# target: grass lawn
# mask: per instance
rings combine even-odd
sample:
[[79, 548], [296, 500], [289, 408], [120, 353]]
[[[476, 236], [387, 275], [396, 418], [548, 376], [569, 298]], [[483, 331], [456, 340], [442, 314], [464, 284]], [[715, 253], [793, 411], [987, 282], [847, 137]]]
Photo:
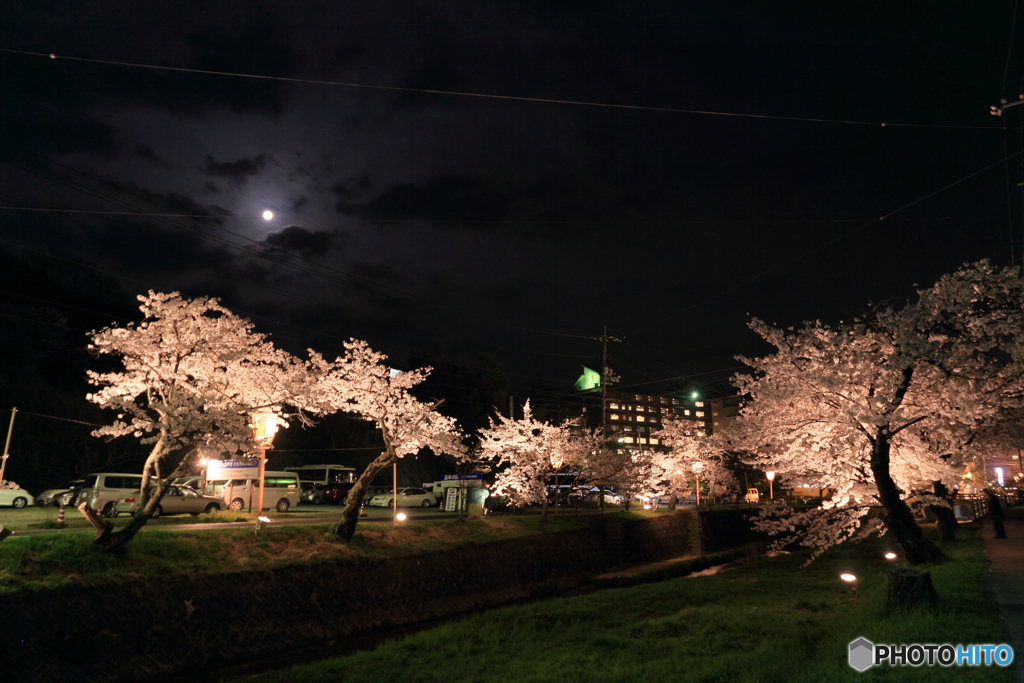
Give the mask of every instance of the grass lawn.
[[64, 585], [102, 585], [133, 578], [223, 573], [322, 562], [342, 562], [402, 555], [498, 541], [503, 539], [578, 528], [582, 523], [569, 517], [551, 518], [543, 526], [538, 517], [503, 517], [486, 520], [459, 520], [409, 523], [396, 527], [388, 525], [360, 525], [352, 542], [344, 545], [331, 534], [332, 525], [269, 526], [256, 536], [253, 528], [167, 531], [149, 529], [133, 538], [122, 557], [104, 553], [91, 544], [92, 534], [60, 532], [10, 537], [0, 544], [0, 592], [43, 589]]
[[[1008, 671], [994, 667], [873, 668], [860, 674], [847, 666], [847, 644], [861, 635], [875, 643], [1003, 643], [1005, 636], [987, 576], [987, 564], [976, 528], [961, 525], [957, 541], [943, 545], [950, 562], [928, 567], [941, 600], [935, 606], [886, 613], [887, 561], [881, 556], [893, 547], [886, 538], [836, 548], [803, 570], [804, 554], [771, 557], [718, 575], [685, 578], [499, 609], [385, 644], [377, 649], [245, 680], [261, 683], [399, 680], [408, 683], [425, 681], [594, 683], [648, 681], [726, 682], [981, 681], [996, 683], [1010, 680]], [[859, 576], [857, 595], [838, 578], [844, 571]]]

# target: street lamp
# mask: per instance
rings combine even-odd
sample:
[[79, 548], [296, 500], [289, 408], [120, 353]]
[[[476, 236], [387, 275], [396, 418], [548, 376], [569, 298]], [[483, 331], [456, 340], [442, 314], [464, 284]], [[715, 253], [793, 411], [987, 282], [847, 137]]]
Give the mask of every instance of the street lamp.
[[775, 477], [775, 471], [767, 471], [766, 476], [769, 483], [770, 489], [770, 500], [773, 500], [773, 481]]
[[700, 489], [699, 476], [704, 467], [703, 462], [694, 462], [692, 465], [692, 469], [695, 473], [696, 507], [699, 508], [700, 504]]
[[257, 513], [262, 514], [264, 497], [266, 450], [271, 447], [275, 435], [278, 428], [278, 416], [272, 412], [266, 412], [256, 416], [253, 425], [254, 437], [259, 446], [260, 450], [258, 473], [259, 485], [257, 500]]

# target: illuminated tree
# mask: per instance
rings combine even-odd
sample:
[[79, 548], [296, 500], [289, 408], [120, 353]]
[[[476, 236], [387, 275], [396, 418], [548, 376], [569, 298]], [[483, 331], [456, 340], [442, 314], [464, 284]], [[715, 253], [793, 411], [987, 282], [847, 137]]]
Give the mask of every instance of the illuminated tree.
[[726, 445], [718, 437], [695, 433], [693, 424], [685, 420], [672, 420], [665, 422], [659, 431], [652, 433], [653, 437], [657, 438], [670, 450], [655, 454], [650, 486], [664, 495], [670, 495], [673, 502], [676, 491], [688, 490], [690, 481], [706, 486], [713, 496], [717, 487], [726, 485], [734, 480], [733, 474], [723, 463], [727, 452]]
[[[1014, 270], [998, 270], [984, 260], [941, 278], [933, 287], [919, 291], [917, 301], [898, 309], [885, 309], [833, 328], [816, 321], [799, 330], [779, 330], [754, 319], [750, 326], [778, 350], [773, 355], [746, 361], [755, 374], [736, 376], [733, 383], [750, 399], [741, 412], [738, 436], [751, 454], [750, 462], [793, 479], [804, 479], [833, 493], [821, 508], [793, 516], [768, 508], [761, 525], [769, 531], [791, 536], [802, 527], [802, 542], [820, 551], [832, 544], [858, 536], [879, 524], [893, 534], [911, 564], [942, 559], [942, 551], [923, 535], [908, 505], [908, 498], [936, 482], [952, 488], [964, 462], [972, 458], [976, 436], [1011, 411], [1019, 411], [1024, 392], [1024, 286]], [[880, 516], [863, 524], [871, 506], [880, 506]], [[941, 500], [924, 496], [923, 502], [942, 504]]]
[[160, 502], [170, 481], [184, 473], [188, 458], [200, 447], [244, 455], [257, 453], [251, 425], [255, 413], [271, 411], [282, 425], [293, 415], [305, 420], [300, 410], [287, 411], [286, 405], [301, 408], [308, 375], [303, 364], [253, 331], [253, 325], [221, 306], [216, 298], [183, 299], [178, 293], [150, 293], [139, 297], [143, 322], [108, 327], [92, 334], [91, 352], [118, 358], [122, 368], [108, 372], [88, 372], [89, 382], [99, 388], [86, 398], [100, 406], [118, 412], [114, 423], [96, 430], [93, 435], [110, 438], [132, 436], [151, 447], [143, 467], [140, 497], [134, 519], [118, 533], [84, 504], [78, 508], [98, 530], [95, 542], [112, 551], [123, 547], [144, 526]]
[[346, 354], [329, 363], [320, 355], [311, 352], [310, 367], [317, 378], [310, 399], [320, 414], [341, 410], [375, 423], [383, 441], [384, 451], [366, 467], [349, 492], [343, 512], [343, 518], [333, 532], [346, 543], [352, 539], [357, 525], [362, 498], [376, 474], [402, 457], [428, 449], [437, 454], [448, 454], [460, 459], [465, 457], [462, 435], [454, 420], [436, 411], [441, 401], [426, 403], [413, 397], [409, 391], [426, 379], [430, 369], [424, 368], [398, 373], [384, 363], [388, 356], [371, 349], [366, 342], [352, 339], [345, 343]]
[[504, 496], [515, 505], [542, 503], [542, 519], [546, 519], [548, 503], [547, 482], [552, 473], [562, 467], [573, 466], [582, 454], [580, 450], [570, 446], [572, 437], [570, 424], [553, 425], [534, 419], [529, 401], [523, 405], [523, 417], [518, 419], [500, 416], [490, 419], [490, 426], [479, 431], [478, 458], [496, 471], [494, 489], [495, 495]]

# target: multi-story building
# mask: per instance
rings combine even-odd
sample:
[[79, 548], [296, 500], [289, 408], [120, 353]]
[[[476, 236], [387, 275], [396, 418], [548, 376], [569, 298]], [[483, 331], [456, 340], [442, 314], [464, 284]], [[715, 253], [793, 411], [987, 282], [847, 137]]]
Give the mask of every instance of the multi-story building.
[[624, 389], [607, 389], [604, 396], [605, 404], [603, 411], [601, 406], [602, 395], [598, 373], [587, 370], [576, 386], [584, 389], [576, 394], [582, 403], [581, 410], [586, 426], [594, 428], [606, 424], [609, 437], [629, 448], [663, 448], [659, 438], [653, 435], [668, 421], [683, 420], [691, 422], [693, 434], [700, 435], [711, 433], [711, 411], [708, 403], [697, 391], [679, 395], [671, 393], [640, 393]]
[[711, 398], [708, 402], [710, 406], [711, 414], [710, 433], [719, 434], [728, 430], [739, 414], [740, 406], [740, 397], [736, 395]]

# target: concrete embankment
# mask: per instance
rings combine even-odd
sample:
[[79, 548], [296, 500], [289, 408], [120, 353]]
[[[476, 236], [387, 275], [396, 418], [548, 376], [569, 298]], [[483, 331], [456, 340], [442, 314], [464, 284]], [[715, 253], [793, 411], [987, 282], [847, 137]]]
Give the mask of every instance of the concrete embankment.
[[680, 513], [631, 522], [598, 517], [585, 529], [379, 561], [295, 567], [268, 571], [157, 580], [142, 580], [92, 588], [78, 587], [0, 595], [0, 614], [18, 615], [0, 635], [0, 679], [14, 681], [118, 681], [139, 680], [237, 662], [275, 650], [287, 650], [566, 590], [582, 584], [587, 578], [617, 566], [652, 562], [692, 552], [689, 513]]

